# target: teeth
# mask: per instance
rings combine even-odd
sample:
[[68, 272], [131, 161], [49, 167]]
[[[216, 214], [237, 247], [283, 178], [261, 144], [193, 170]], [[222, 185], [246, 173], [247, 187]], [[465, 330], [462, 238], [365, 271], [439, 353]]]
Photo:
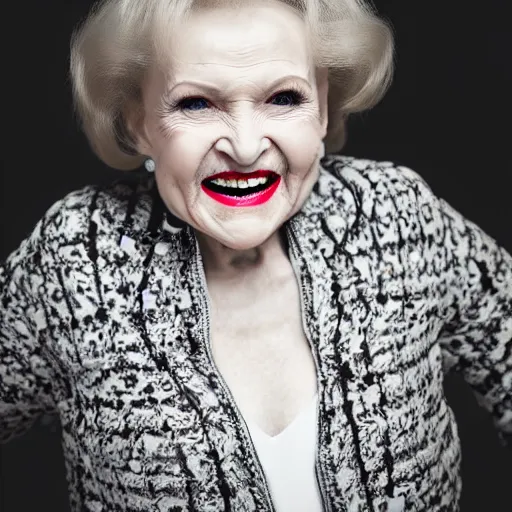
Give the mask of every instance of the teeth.
[[237, 188], [249, 188], [254, 187], [265, 184], [269, 179], [269, 177], [261, 177], [259, 178], [251, 178], [247, 180], [237, 180], [233, 179], [229, 180], [219, 179], [215, 179], [211, 181], [213, 184], [224, 187]]

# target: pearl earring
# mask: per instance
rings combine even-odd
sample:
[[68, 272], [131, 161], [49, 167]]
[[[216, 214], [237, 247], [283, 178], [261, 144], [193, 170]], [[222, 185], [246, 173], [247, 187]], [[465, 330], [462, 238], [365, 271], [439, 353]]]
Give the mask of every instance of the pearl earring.
[[146, 170], [151, 173], [155, 171], [156, 166], [154, 160], [151, 158], [147, 158], [144, 163]]
[[325, 155], [325, 145], [322, 141], [320, 148], [319, 155], [321, 160]]

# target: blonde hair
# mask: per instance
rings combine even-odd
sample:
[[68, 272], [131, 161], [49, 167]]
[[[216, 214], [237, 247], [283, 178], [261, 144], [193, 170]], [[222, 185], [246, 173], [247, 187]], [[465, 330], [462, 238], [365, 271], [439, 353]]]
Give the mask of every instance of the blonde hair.
[[[140, 104], [142, 83], [150, 66], [160, 63], [168, 52], [169, 36], [172, 32], [172, 25], [184, 20], [196, 8], [235, 4], [241, 6], [244, 0], [102, 0], [95, 5], [82, 24], [74, 31], [71, 42], [70, 72], [75, 110], [91, 146], [96, 155], [109, 166], [119, 169], [134, 169], [142, 164], [144, 157], [137, 152], [133, 138], [126, 125], [124, 114], [129, 105]], [[394, 47], [392, 30], [387, 22], [379, 18], [370, 5], [363, 0], [279, 0], [297, 10], [304, 20], [310, 37], [315, 65], [329, 69], [328, 127], [325, 142], [327, 152], [341, 151], [346, 139], [346, 119], [349, 114], [366, 110], [374, 106], [384, 95], [392, 80]]]

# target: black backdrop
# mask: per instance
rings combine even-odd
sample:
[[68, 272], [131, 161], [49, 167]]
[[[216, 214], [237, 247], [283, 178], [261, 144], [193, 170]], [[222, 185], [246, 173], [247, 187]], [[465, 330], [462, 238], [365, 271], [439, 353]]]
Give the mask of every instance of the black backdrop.
[[[441, 2], [398, 0], [376, 0], [377, 8], [393, 23], [397, 40], [397, 71], [394, 83], [386, 98], [374, 110], [351, 120], [348, 144], [343, 152], [356, 156], [393, 161], [409, 166], [424, 176], [436, 193], [484, 229], [512, 253], [511, 101], [512, 83], [511, 61], [512, 37], [505, 10], [508, 0], [489, 0], [484, 6], [461, 0]], [[88, 10], [91, 0], [28, 0], [18, 3], [2, 4], [6, 40], [4, 46], [2, 111], [3, 115], [0, 259], [4, 259], [30, 231], [48, 207], [68, 192], [89, 183], [107, 183], [121, 174], [107, 168], [92, 155], [84, 138], [78, 131], [72, 117], [67, 66], [69, 39], [72, 27]], [[1, 447], [0, 480], [0, 510], [4, 512], [69, 511], [58, 422], [47, 425], [42, 420], [26, 435]], [[463, 477], [462, 512], [510, 510], [511, 454], [500, 447], [489, 417], [477, 404], [468, 387], [456, 376], [446, 380], [446, 394], [458, 421], [463, 453]]]

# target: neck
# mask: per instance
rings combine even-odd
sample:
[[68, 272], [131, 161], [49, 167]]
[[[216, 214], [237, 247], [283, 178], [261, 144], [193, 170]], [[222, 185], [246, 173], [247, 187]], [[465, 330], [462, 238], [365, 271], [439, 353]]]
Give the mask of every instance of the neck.
[[282, 260], [283, 257], [287, 258], [285, 243], [279, 231], [274, 234], [262, 244], [256, 247], [245, 250], [236, 250], [225, 246], [216, 240], [202, 233], [196, 233], [203, 260], [205, 271], [207, 278], [223, 277], [224, 278], [233, 278], [246, 275], [252, 271], [268, 268], [269, 265], [273, 265]]

